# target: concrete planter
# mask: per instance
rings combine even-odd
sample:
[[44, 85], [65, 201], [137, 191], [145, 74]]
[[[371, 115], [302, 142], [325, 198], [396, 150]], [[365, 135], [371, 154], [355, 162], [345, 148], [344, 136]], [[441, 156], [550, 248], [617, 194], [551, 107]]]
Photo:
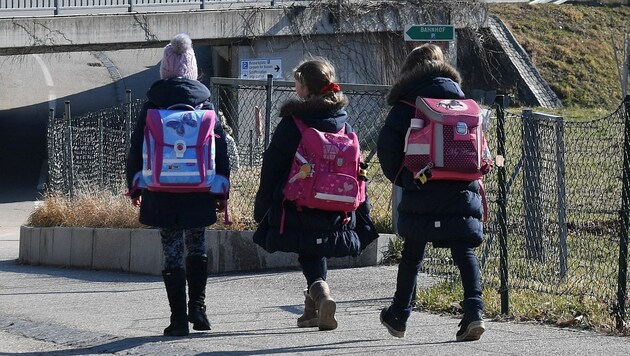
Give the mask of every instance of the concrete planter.
[[[26, 264], [59, 266], [105, 270], [111, 270], [143, 274], [160, 275], [162, 268], [163, 257], [160, 236], [157, 229], [119, 229], [62, 227], [44, 228], [37, 228], [22, 226], [20, 232], [19, 261]], [[269, 254], [252, 241], [253, 231], [207, 230], [205, 235], [208, 249], [209, 273], [219, 273], [241, 271], [250, 271], [285, 268], [299, 268], [296, 254], [279, 252]], [[394, 235], [381, 234], [380, 238], [372, 244], [358, 257], [335, 258], [329, 259], [329, 266], [334, 268], [361, 267], [375, 265], [381, 262], [383, 253], [387, 248], [389, 241]]]

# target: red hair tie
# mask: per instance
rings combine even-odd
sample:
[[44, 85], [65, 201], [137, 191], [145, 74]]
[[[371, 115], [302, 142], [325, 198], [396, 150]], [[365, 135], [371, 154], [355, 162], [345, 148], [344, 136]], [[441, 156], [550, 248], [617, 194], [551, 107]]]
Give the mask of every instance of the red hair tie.
[[340, 86], [337, 84], [333, 82], [330, 82], [320, 90], [320, 93], [323, 94], [329, 91], [335, 92], [335, 93], [340, 91]]

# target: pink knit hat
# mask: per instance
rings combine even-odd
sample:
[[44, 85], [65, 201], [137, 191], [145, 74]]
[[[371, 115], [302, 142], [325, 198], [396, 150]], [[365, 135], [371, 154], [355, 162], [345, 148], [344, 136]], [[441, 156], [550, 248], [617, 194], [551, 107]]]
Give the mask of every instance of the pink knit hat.
[[160, 68], [160, 75], [161, 79], [166, 79], [176, 77], [184, 77], [193, 80], [197, 80], [198, 76], [196, 57], [192, 47], [192, 41], [188, 35], [184, 33], [182, 33], [173, 37], [170, 43], [165, 46], [163, 58], [162, 57]]

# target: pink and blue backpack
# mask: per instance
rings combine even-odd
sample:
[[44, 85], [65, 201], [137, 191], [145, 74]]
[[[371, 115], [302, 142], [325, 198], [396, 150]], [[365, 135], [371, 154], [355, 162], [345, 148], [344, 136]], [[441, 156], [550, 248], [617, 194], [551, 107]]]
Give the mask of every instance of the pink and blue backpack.
[[356, 210], [366, 199], [365, 187], [365, 178], [361, 173], [364, 166], [361, 159], [361, 152], [357, 136], [354, 132], [346, 132], [345, 127], [335, 133], [322, 132], [314, 128], [306, 126], [300, 119], [294, 117], [294, 121], [301, 133], [301, 139], [298, 145], [283, 192], [286, 200], [294, 201], [298, 208], [303, 207], [332, 211], [349, 212]]
[[147, 113], [142, 150], [143, 165], [142, 171], [137, 173], [133, 183], [134, 187], [147, 189], [151, 191], [178, 193], [201, 192], [209, 192], [219, 194], [226, 194], [229, 189], [229, 181], [224, 177], [215, 173], [215, 138], [214, 129], [216, 122], [216, 115], [214, 110], [206, 110], [196, 109], [191, 106], [178, 104], [165, 109], [149, 109]]

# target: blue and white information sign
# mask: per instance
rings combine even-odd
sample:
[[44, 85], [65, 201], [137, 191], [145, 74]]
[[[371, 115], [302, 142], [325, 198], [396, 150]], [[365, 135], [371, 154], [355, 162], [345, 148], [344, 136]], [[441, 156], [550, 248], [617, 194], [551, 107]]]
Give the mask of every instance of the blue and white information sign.
[[275, 80], [283, 80], [282, 71], [282, 60], [279, 58], [259, 58], [255, 59], [245, 59], [240, 61], [240, 79], [266, 79], [268, 74], [272, 74]]

